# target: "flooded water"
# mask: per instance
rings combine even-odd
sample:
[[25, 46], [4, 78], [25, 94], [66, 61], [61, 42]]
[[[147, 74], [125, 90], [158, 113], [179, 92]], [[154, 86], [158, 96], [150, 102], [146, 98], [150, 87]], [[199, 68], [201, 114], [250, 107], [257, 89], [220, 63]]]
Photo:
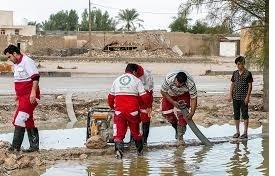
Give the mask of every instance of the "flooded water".
[[[198, 146], [156, 150], [145, 152], [143, 157], [137, 157], [135, 153], [127, 153], [124, 159], [120, 160], [106, 157], [98, 158], [100, 157], [91, 158], [86, 162], [61, 161], [55, 165], [50, 167], [45, 170], [40, 172], [44, 176], [80, 176], [103, 175], [137, 175], [141, 176], [152, 175], [182, 175], [217, 176], [234, 175], [238, 176], [243, 175], [250, 175], [254, 176], [263, 175], [269, 175], [268, 171], [268, 139], [264, 138], [259, 138], [236, 144], [225, 143], [221, 144], [217, 144], [210, 148], [203, 146]], [[29, 172], [34, 172], [33, 170]]]
[[[84, 143], [86, 142], [86, 128], [74, 128], [70, 129], [48, 130], [39, 130], [40, 138], [40, 149], [62, 149], [78, 147], [85, 147]], [[175, 130], [170, 126], [162, 126], [158, 127], [150, 127], [150, 134], [148, 138], [148, 142], [150, 146], [172, 143], [176, 143], [175, 136]], [[198, 125], [198, 127], [204, 135], [212, 141], [218, 142], [221, 141], [229, 141], [228, 137], [235, 133], [235, 127], [228, 124], [222, 125], [213, 125], [207, 128]], [[195, 138], [197, 142], [198, 141], [197, 137], [193, 133], [189, 127], [184, 136], [186, 143], [193, 143]], [[13, 133], [8, 133], [6, 134], [0, 134], [0, 140], [12, 142]], [[261, 134], [263, 128], [261, 126], [255, 129], [249, 128], [249, 135], [254, 135]], [[29, 144], [26, 132], [22, 146], [25, 148], [28, 148]], [[130, 136], [128, 131], [125, 138], [125, 142], [129, 142]], [[242, 132], [242, 125], [240, 129]], [[252, 137], [255, 138], [255, 136]]]
[[[115, 159], [114, 156], [97, 156], [91, 157], [84, 161], [59, 161], [56, 165], [49, 166], [45, 169], [41, 170], [20, 170], [15, 172], [11, 175], [26, 175], [61, 176], [65, 175], [76, 176], [105, 175], [193, 175], [208, 176], [213, 175], [217, 176], [232, 175], [269, 175], [269, 140], [268, 135], [261, 135], [263, 133], [268, 134], [268, 124], [255, 129], [249, 129], [250, 136], [248, 141], [244, 141], [235, 143], [231, 143], [225, 140], [234, 133], [234, 126], [226, 125], [214, 125], [208, 128], [198, 126], [204, 134], [213, 141], [224, 140], [224, 142], [217, 144], [210, 148], [202, 145], [196, 146], [178, 147], [171, 147], [159, 149], [153, 147], [154, 145], [165, 144], [171, 142], [175, 142], [174, 137], [174, 130], [169, 126], [157, 127], [151, 128], [149, 142], [152, 148], [146, 149], [142, 157], [137, 157], [134, 150], [127, 151], [124, 158], [120, 160]], [[60, 148], [83, 147], [85, 138], [85, 128], [79, 128], [77, 129], [55, 130], [49, 130], [41, 131], [41, 148]], [[196, 139], [195, 135], [188, 129], [185, 136], [186, 141], [190, 143]], [[13, 134], [1, 134], [0, 139], [10, 139]]]

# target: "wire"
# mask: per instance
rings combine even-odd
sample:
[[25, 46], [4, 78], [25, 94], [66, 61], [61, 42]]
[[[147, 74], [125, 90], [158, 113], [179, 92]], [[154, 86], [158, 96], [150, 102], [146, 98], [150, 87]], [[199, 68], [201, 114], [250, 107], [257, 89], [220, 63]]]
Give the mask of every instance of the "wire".
[[[142, 11], [138, 11], [139, 13], [146, 14], [156, 14], [160, 15], [158, 14], [169, 15], [178, 15], [178, 11], [177, 13], [169, 12], [154, 12]], [[95, 3], [90, 3], [96, 6], [102, 7], [104, 8], [117, 10], [121, 10], [121, 8], [119, 8], [108, 6], [103, 5]], [[201, 4], [205, 5], [203, 4], [215, 3], [220, 2], [224, 2], [228, 0], [216, 0], [216, 1], [201, 3]], [[189, 3], [191, 6], [195, 5], [199, 5], [196, 3], [197, 4]], [[188, 3], [184, 4], [180, 4], [183, 5], [188, 5]], [[207, 12], [199, 12], [202, 13], [209, 13]]]
[[[146, 12], [142, 11], [138, 13], [149, 14], [168, 14], [175, 15], [179, 13], [164, 12]], [[91, 3], [91, 4], [101, 7], [111, 9], [117, 10], [121, 10], [121, 8], [117, 8], [109, 6], [101, 5], [102, 4]]]

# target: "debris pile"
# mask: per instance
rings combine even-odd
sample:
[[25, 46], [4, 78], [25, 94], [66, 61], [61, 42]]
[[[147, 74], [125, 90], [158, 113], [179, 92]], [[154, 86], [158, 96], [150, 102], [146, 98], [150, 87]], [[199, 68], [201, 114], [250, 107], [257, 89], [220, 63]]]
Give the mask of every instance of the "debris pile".
[[25, 155], [19, 152], [17, 153], [11, 153], [7, 151], [7, 149], [11, 144], [5, 141], [0, 141], [0, 168], [1, 168], [8, 171], [8, 170], [23, 169], [23, 168], [36, 167], [44, 165], [45, 163], [38, 158], [38, 156], [29, 155]]
[[104, 148], [107, 144], [107, 142], [103, 140], [103, 138], [101, 136], [97, 135], [96, 136], [92, 136], [87, 140], [86, 144], [85, 144], [87, 148], [92, 149], [100, 149]]
[[[143, 51], [135, 50], [136, 51], [128, 50], [112, 51], [108, 52], [104, 52], [96, 50], [92, 50], [91, 52], [91, 56], [93, 57], [100, 58], [180, 58], [180, 56], [176, 54], [170, 49], [157, 49], [153, 51], [141, 50]], [[81, 56], [83, 56], [88, 57], [89, 55], [90, 54], [86, 53]]]
[[88, 52], [88, 49], [84, 48], [72, 48], [56, 49], [47, 48], [43, 48], [38, 51], [32, 53], [32, 55], [41, 56], [59, 56], [63, 57], [70, 56], [77, 56]]
[[137, 38], [139, 42], [140, 41], [145, 48], [145, 50], [152, 51], [160, 49], [166, 49], [170, 48], [170, 40], [166, 38], [165, 37], [162, 33], [151, 33], [143, 32], [145, 33], [141, 33], [137, 34]]
[[11, 72], [12, 70], [12, 65], [11, 65], [4, 63], [2, 64], [0, 64], [0, 72]]
[[140, 43], [126, 41], [122, 42], [119, 42], [117, 39], [116, 41], [112, 41], [112, 42], [104, 46], [103, 51], [115, 51], [130, 50], [135, 50], [141, 48], [142, 44]]
[[89, 50], [87, 46], [89, 42], [88, 42], [80, 48], [73, 48], [55, 49], [45, 48], [33, 54], [39, 56], [58, 56], [62, 57], [71, 56], [90, 57], [101, 58], [182, 58], [178, 53], [173, 51], [170, 45], [170, 40], [162, 33], [155, 33], [143, 32], [141, 33], [137, 33], [135, 37], [131, 39], [122, 39], [110, 41], [104, 46], [100, 45], [100, 48], [93, 43], [91, 43], [92, 49], [89, 54]]

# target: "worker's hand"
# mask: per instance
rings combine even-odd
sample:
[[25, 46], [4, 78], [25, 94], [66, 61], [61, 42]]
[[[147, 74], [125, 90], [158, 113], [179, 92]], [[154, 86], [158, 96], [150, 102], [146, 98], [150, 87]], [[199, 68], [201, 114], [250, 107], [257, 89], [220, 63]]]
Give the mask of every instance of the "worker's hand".
[[30, 103], [32, 104], [36, 103], [36, 93], [32, 91], [30, 95]]
[[147, 108], [146, 110], [149, 117], [151, 117], [152, 113], [152, 108]]
[[244, 103], [245, 101], [245, 105], [247, 105], [248, 104], [250, 100], [249, 101], [249, 97], [246, 97]]
[[232, 101], [232, 97], [233, 96], [229, 95], [228, 100], [228, 102], [231, 102]]
[[172, 103], [174, 107], [177, 107], [175, 108], [179, 109], [179, 103], [177, 101], [173, 101], [173, 103]]
[[188, 121], [191, 120], [192, 120], [192, 118], [194, 114], [195, 113], [189, 113], [186, 118]]

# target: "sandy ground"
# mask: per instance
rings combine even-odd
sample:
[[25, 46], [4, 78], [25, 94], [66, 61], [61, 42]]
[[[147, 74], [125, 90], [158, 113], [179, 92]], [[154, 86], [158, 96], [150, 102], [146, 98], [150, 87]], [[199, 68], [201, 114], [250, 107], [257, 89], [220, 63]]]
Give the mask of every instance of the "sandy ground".
[[[40, 71], [66, 71], [76, 73], [81, 72], [97, 74], [115, 74], [123, 72], [126, 66], [127, 62], [122, 62], [117, 63], [117, 62], [112, 63], [106, 62], [84, 62], [86, 61], [79, 62], [71, 61], [73, 62], [59, 61], [41, 61], [40, 64], [41, 66]], [[235, 69], [235, 65], [229, 62], [221, 60], [216, 62], [194, 63], [144, 63], [140, 63], [143, 67], [149, 70], [154, 74], [165, 75], [169, 72], [175, 69], [181, 69], [185, 70], [189, 72], [193, 75], [204, 75], [206, 70], [218, 70], [229, 71]], [[65, 68], [63, 69], [57, 69], [58, 66]]]
[[[12, 154], [6, 151], [9, 144], [5, 142], [0, 142], [0, 158], [7, 158], [6, 160], [0, 159], [0, 168], [7, 170], [30, 167], [42, 167], [55, 161], [61, 159], [84, 159], [90, 156], [94, 155], [113, 154], [113, 148], [92, 150], [83, 148], [79, 149], [61, 150], [42, 150], [38, 153], [28, 154]], [[212, 94], [200, 93], [198, 99], [198, 107], [193, 119], [196, 123], [206, 127], [216, 124], [222, 124], [227, 123], [234, 124], [232, 106], [232, 102], [227, 102], [227, 94]], [[42, 99], [34, 115], [39, 129], [53, 129], [64, 128], [69, 121], [66, 109], [65, 99], [64, 95], [42, 95]], [[83, 62], [72, 61], [68, 62], [62, 61], [40, 61], [41, 66], [40, 71], [66, 71], [80, 73], [103, 74], [117, 74], [123, 72], [126, 63], [108, 63], [102, 62], [98, 63], [82, 61]], [[188, 71], [193, 75], [203, 75], [206, 70], [225, 71], [230, 71], [235, 70], [235, 66], [232, 61], [226, 62], [219, 61], [208, 63], [141, 63], [144, 67], [150, 70], [155, 74], [164, 75], [168, 72], [176, 68], [181, 68]], [[75, 94], [73, 98], [74, 108], [75, 113], [78, 120], [76, 127], [85, 127], [88, 110], [94, 106], [107, 106], [105, 99], [107, 92], [95, 100], [93, 94]], [[10, 132], [14, 129], [10, 122], [16, 107], [15, 102], [13, 97], [9, 95], [2, 95], [0, 98], [0, 132]], [[262, 112], [262, 99], [261, 94], [252, 94], [249, 106], [250, 120], [250, 127], [255, 128], [260, 126], [262, 122], [268, 122], [268, 112]], [[151, 122], [152, 126], [157, 126], [167, 124], [166, 120], [162, 116], [160, 110], [160, 97], [155, 97], [153, 107], [153, 112]], [[57, 69], [57, 66], [65, 67], [65, 69]], [[15, 163], [17, 164], [15, 168], [11, 168]], [[69, 69], [75, 67], [77, 69]]]
[[[234, 58], [230, 58], [214, 57], [208, 59], [206, 62], [204, 57], [198, 59], [194, 62], [190, 61], [194, 58], [183, 59], [176, 63], [170, 62], [167, 63], [165, 59], [160, 62], [134, 62], [140, 64], [145, 68], [149, 70], [154, 74], [161, 75], [166, 75], [167, 73], [176, 69], [182, 69], [188, 71], [192, 75], [204, 75], [206, 70], [219, 71], [231, 71], [236, 69], [234, 62]], [[113, 74], [122, 73], [125, 68], [127, 63], [132, 62], [126, 60], [122, 62], [107, 62], [101, 61], [91, 62], [79, 59], [80, 60], [73, 60], [69, 61], [61, 60], [42, 60], [38, 62], [40, 71], [55, 71], [64, 72], [81, 73], [104, 74]], [[10, 64], [10, 62], [0, 62], [1, 63], [6, 63]]]

